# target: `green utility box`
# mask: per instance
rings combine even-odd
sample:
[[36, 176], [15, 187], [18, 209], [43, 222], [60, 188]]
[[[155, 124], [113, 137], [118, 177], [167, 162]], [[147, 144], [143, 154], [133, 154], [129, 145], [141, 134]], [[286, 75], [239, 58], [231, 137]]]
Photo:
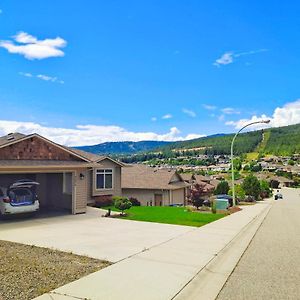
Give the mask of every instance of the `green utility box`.
[[219, 210], [227, 210], [229, 206], [229, 201], [226, 199], [218, 199], [214, 200], [216, 201], [216, 209]]

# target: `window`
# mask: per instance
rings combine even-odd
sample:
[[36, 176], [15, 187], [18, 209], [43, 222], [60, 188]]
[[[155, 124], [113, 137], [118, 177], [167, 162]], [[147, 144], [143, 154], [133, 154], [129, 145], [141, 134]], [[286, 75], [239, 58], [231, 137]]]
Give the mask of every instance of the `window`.
[[113, 170], [111, 169], [97, 169], [96, 172], [96, 188], [97, 190], [102, 189], [112, 189], [113, 185]]
[[72, 195], [72, 173], [63, 173], [63, 193], [65, 194]]

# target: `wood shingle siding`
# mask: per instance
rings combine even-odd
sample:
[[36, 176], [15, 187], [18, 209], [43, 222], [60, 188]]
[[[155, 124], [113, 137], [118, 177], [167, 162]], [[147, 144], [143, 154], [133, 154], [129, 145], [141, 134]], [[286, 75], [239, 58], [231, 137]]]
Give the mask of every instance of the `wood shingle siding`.
[[5, 160], [52, 160], [75, 161], [83, 161], [77, 157], [60, 148], [45, 141], [37, 137], [31, 137], [31, 138], [12, 144], [0, 149], [0, 159]]

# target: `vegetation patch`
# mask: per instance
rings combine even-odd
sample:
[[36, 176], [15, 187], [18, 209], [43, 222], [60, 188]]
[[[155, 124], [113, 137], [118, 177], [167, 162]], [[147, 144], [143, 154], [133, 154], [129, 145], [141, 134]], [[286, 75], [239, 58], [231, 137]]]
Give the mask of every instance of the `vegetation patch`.
[[[173, 207], [141, 206], [133, 206], [128, 210], [124, 216], [119, 216], [120, 218], [125, 219], [131, 220], [151, 222], [181, 225], [200, 227], [204, 225], [219, 219], [225, 216], [225, 214], [215, 214], [204, 212], [192, 212], [184, 207]], [[115, 211], [117, 210], [113, 207], [108, 207]]]
[[91, 258], [41, 247], [31, 246], [4, 241], [0, 241], [0, 255], [1, 259], [0, 270], [0, 300], [26, 300], [32, 299], [50, 291], [110, 265], [108, 261], [103, 261]]

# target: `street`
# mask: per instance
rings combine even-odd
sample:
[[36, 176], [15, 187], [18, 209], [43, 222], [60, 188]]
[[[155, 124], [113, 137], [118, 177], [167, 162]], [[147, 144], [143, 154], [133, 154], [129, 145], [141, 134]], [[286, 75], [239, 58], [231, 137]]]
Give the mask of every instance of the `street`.
[[300, 189], [283, 188], [281, 191], [283, 195], [283, 200], [276, 201], [233, 272], [217, 298], [218, 300], [233, 299], [300, 299], [300, 196]]

